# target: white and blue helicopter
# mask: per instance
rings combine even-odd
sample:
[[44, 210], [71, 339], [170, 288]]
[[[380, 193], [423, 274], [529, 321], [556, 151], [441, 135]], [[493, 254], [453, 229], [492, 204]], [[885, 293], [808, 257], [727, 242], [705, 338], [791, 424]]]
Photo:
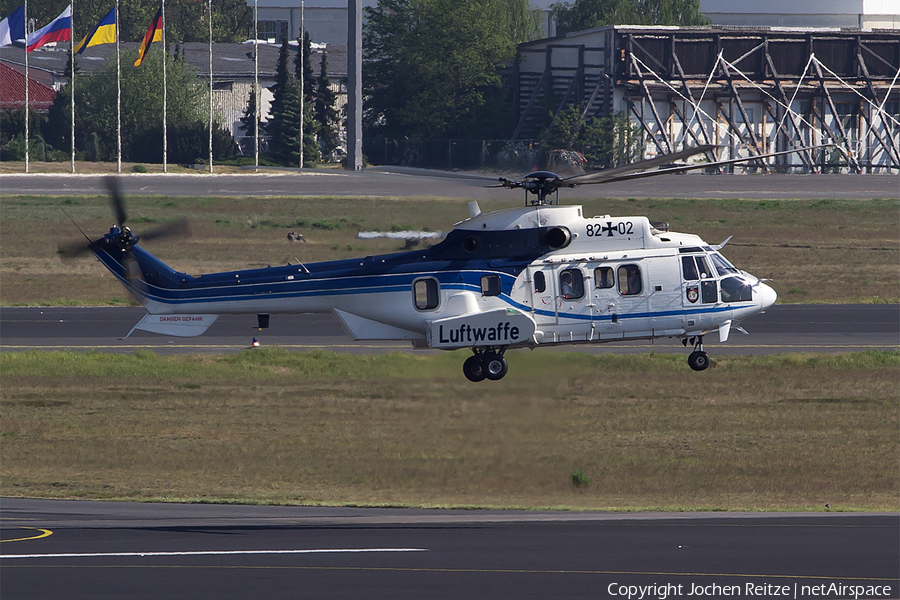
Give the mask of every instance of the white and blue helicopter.
[[[222, 314], [256, 314], [259, 328], [269, 327], [270, 315], [290, 313], [331, 313], [355, 340], [409, 340], [415, 348], [470, 349], [473, 353], [463, 364], [464, 375], [472, 382], [503, 379], [509, 369], [504, 354], [509, 349], [678, 337], [693, 348], [687, 362], [696, 372], [708, 368], [710, 360], [703, 348], [704, 335], [716, 332], [721, 343], [746, 320], [775, 304], [777, 293], [763, 281], [735, 267], [719, 252], [728, 240], [713, 246], [696, 235], [671, 232], [667, 224], [651, 223], [646, 216], [586, 216], [580, 206], [559, 205], [558, 189], [636, 179], [783, 155], [801, 149], [712, 163], [672, 164], [714, 147], [702, 146], [620, 167], [564, 178], [546, 170], [529, 173], [520, 181], [500, 178], [497, 187], [525, 189], [526, 206], [483, 214], [474, 201], [469, 205], [470, 217], [456, 224], [443, 241], [421, 250], [352, 259], [193, 275], [176, 271], [137, 245], [139, 238], [125, 226], [126, 212], [114, 179], [110, 184], [117, 225], [86, 246], [149, 313], [132, 329], [188, 338], [202, 334]], [[144, 239], [182, 231], [183, 223], [145, 234]]]

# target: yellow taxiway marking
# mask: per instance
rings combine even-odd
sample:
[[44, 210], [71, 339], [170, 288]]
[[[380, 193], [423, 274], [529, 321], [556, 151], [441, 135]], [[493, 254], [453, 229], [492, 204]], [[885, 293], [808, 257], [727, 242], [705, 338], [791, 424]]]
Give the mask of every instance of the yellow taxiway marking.
[[30, 537], [26, 537], [13, 539], [6, 539], [0, 540], [0, 542], [15, 542], [33, 540], [42, 538], [50, 536], [53, 532], [49, 530], [32, 527], [22, 526], [18, 526], [15, 528], [22, 529], [26, 529], [41, 532], [39, 535], [35, 535]]
[[339, 549], [310, 549], [276, 550], [189, 551], [162, 551], [99, 553], [61, 553], [39, 554], [20, 554], [0, 555], [0, 560], [28, 558], [32, 559], [43, 558], [85, 558], [108, 557], [147, 557], [190, 556], [235, 555], [274, 555], [297, 554], [330, 554], [347, 553], [351, 554], [378, 553], [428, 552], [428, 549], [416, 548], [349, 548]]

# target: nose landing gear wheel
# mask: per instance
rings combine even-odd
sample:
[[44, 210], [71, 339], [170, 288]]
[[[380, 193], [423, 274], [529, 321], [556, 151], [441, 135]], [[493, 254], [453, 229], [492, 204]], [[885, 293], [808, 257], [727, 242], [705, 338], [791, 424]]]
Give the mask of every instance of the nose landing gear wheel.
[[704, 351], [697, 350], [691, 353], [688, 358], [688, 363], [691, 369], [697, 371], [701, 371], [707, 369], [710, 363], [709, 355]]
[[485, 379], [487, 375], [480, 356], [471, 356], [464, 362], [463, 369], [465, 375], [467, 379], [473, 382], [479, 382]]

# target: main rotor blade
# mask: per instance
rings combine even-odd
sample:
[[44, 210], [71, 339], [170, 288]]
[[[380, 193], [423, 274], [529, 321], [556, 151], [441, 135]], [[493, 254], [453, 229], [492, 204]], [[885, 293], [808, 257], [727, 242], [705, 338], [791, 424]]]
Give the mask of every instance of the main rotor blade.
[[166, 237], [181, 236], [191, 236], [191, 230], [187, 219], [183, 219], [172, 223], [166, 224], [143, 233], [139, 234], [139, 241], [145, 241]]
[[678, 152], [664, 155], [630, 164], [566, 178], [562, 180], [568, 184], [580, 185], [590, 183], [605, 183], [618, 176], [645, 170], [671, 163], [702, 153], [715, 149], [716, 145], [702, 145], [696, 147], [688, 148]]
[[663, 169], [624, 174], [600, 181], [595, 181], [579, 182], [578, 185], [619, 182], [668, 174], [679, 173], [699, 169], [723, 166], [741, 163], [759, 159], [781, 156], [798, 152], [825, 148], [833, 146], [833, 144], [825, 144], [827, 145], [812, 146], [742, 158], [732, 159], [710, 163], [699, 163], [679, 166]]
[[119, 182], [117, 178], [111, 176], [105, 178], [105, 182], [110, 195], [110, 202], [117, 220], [117, 223], [120, 229], [124, 227], [124, 223], [127, 221], [127, 215], [123, 199], [121, 193]]
[[73, 259], [84, 255], [90, 252], [89, 247], [81, 240], [70, 243], [58, 243], [56, 254], [62, 259]]

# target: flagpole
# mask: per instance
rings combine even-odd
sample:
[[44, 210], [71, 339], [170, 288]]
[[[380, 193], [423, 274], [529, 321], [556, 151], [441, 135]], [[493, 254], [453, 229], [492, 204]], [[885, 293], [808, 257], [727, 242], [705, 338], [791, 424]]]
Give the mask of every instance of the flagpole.
[[29, 72], [28, 49], [28, 21], [27, 0], [25, 0], [24, 5], [25, 52], [25, 174], [29, 173], [29, 119]]
[[121, 76], [120, 53], [120, 37], [119, 32], [121, 23], [119, 9], [119, 0], [116, 0], [116, 53], [117, 75], [117, 173], [121, 174], [122, 170], [122, 154], [121, 131]]
[[208, 14], [209, 24], [209, 169], [209, 173], [213, 173], [213, 120], [212, 116], [213, 102], [213, 82], [212, 27], [212, 0], [209, 0], [208, 4], [209, 10]]
[[162, 61], [163, 79], [163, 172], [167, 174], [167, 75], [166, 71], [167, 53], [167, 49], [165, 19], [165, 0], [162, 0], [162, 6], [161, 10], [162, 18], [162, 35], [163, 57]]
[[71, 172], [75, 174], [75, 95], [74, 91], [75, 83], [75, 55], [74, 50], [75, 30], [74, 23], [75, 21], [74, 0], [71, 2], [72, 10], [71, 21], [72, 31], [70, 37], [70, 57], [71, 63], [70, 86], [71, 114]]
[[255, 110], [254, 115], [254, 142], [255, 164], [256, 172], [258, 172], [259, 162], [259, 133], [260, 107], [261, 94], [259, 92], [258, 66], [259, 62], [258, 27], [258, 0], [254, 0], [254, 90], [253, 88]]

